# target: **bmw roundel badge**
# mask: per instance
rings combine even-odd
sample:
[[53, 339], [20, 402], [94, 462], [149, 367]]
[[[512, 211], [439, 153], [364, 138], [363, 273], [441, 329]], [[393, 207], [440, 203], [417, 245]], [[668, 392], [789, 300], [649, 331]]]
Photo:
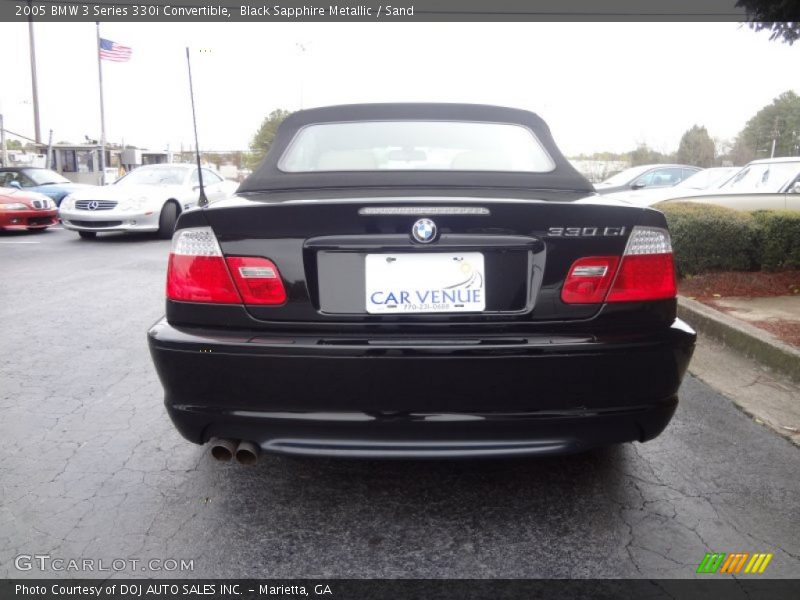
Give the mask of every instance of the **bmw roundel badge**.
[[415, 222], [412, 228], [412, 235], [415, 240], [420, 243], [429, 243], [435, 240], [437, 232], [437, 226], [432, 220], [426, 218], [420, 219]]

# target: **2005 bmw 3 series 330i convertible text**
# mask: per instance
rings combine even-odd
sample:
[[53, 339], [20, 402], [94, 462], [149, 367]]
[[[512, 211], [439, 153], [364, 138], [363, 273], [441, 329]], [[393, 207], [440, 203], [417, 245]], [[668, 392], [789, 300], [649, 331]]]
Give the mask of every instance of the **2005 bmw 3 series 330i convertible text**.
[[180, 433], [194, 443], [212, 442], [216, 457], [253, 461], [261, 451], [309, 455], [381, 457], [474, 457], [535, 455], [579, 451], [593, 446], [653, 439], [666, 427], [676, 408], [678, 389], [694, 348], [695, 333], [676, 317], [676, 287], [670, 238], [662, 212], [601, 200], [558, 150], [545, 123], [532, 112], [488, 106], [445, 104], [385, 104], [330, 107], [296, 112], [284, 121], [265, 160], [232, 198], [181, 214], [173, 239], [168, 271], [166, 316], [149, 330], [150, 350], [163, 385], [167, 410]]

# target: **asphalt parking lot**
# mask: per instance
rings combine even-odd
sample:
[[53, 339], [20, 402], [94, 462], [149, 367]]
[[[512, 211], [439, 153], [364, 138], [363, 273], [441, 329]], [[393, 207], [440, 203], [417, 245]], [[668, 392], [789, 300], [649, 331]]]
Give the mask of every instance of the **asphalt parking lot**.
[[16, 569], [15, 556], [43, 554], [66, 559], [193, 559], [193, 571], [164, 573], [125, 567], [116, 576], [282, 577], [692, 577], [705, 552], [774, 552], [766, 577], [800, 576], [800, 486], [798, 449], [737, 410], [730, 401], [696, 379], [687, 376], [678, 413], [666, 432], [654, 441], [561, 458], [474, 462], [358, 462], [266, 456], [254, 467], [212, 461], [205, 449], [184, 441], [174, 430], [163, 409], [161, 388], [149, 358], [144, 332], [162, 314], [164, 276], [169, 243], [146, 236], [100, 236], [96, 241], [81, 241], [75, 233], [58, 229], [36, 234], [0, 234], [0, 332], [0, 577], [89, 576], [93, 574]]

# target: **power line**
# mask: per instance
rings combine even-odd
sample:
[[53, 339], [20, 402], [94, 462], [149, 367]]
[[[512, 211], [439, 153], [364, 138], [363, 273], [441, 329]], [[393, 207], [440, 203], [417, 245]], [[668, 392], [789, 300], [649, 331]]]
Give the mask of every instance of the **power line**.
[[4, 128], [5, 132], [12, 135], [34, 143], [39, 143], [34, 139], [7, 129], [8, 128]]

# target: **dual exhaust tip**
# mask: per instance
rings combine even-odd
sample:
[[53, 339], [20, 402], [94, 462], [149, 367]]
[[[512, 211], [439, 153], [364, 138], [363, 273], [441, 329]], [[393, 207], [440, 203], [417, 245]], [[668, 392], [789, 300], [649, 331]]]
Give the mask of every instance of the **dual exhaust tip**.
[[258, 445], [248, 441], [237, 441], [228, 439], [214, 438], [210, 440], [212, 457], [219, 461], [229, 461], [234, 457], [240, 464], [247, 465], [254, 465], [258, 460], [260, 453], [260, 449]]

